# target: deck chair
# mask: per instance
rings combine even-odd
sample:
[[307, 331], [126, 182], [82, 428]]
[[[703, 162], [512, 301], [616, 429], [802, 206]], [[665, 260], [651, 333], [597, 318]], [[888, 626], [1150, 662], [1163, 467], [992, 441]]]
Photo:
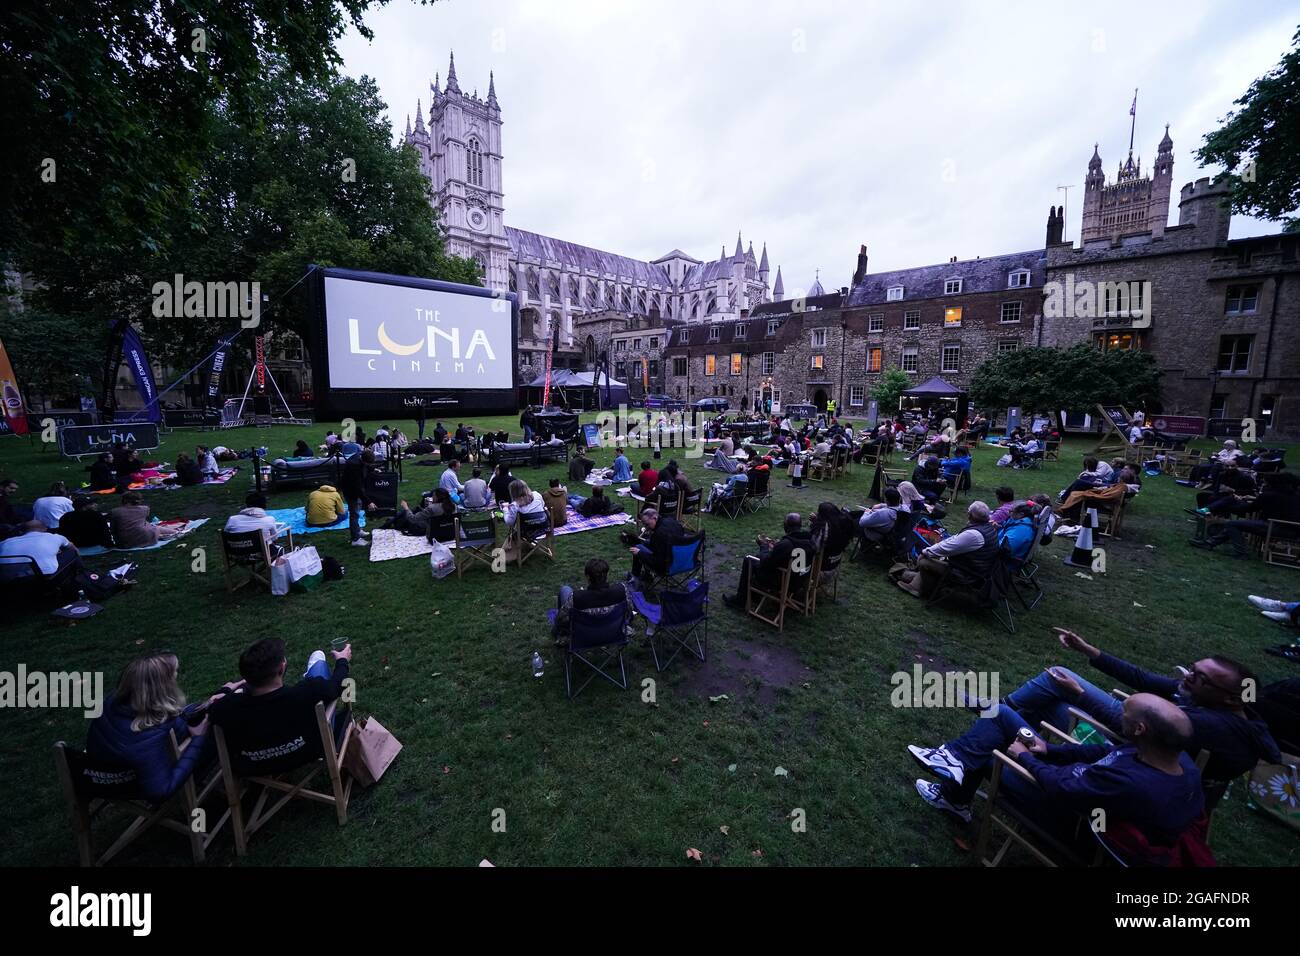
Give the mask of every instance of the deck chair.
[[1190, 478], [1191, 471], [1202, 463], [1202, 449], [1185, 449], [1185, 450], [1167, 455], [1165, 461], [1165, 471], [1176, 479], [1185, 480]]
[[496, 548], [497, 536], [496, 519], [493, 511], [463, 513], [456, 517], [454, 527], [455, 548], [453, 552], [458, 578], [462, 577], [465, 568], [477, 562], [481, 562], [491, 569], [493, 564], [493, 554]]
[[1060, 460], [1060, 449], [1063, 441], [1059, 439], [1047, 439], [1044, 444], [1043, 460], [1047, 462], [1056, 462]]
[[1093, 506], [1096, 508], [1099, 524], [1097, 533], [1102, 536], [1117, 538], [1122, 528], [1126, 497], [1121, 496], [1111, 501], [1097, 500]]
[[[336, 700], [327, 705], [319, 701], [315, 706], [315, 720], [322, 756], [305, 758], [304, 762], [286, 766], [273, 772], [259, 773], [237, 758], [240, 753], [240, 740], [227, 738], [222, 727], [214, 723], [213, 730], [232, 823], [237, 856], [246, 856], [248, 840], [292, 799], [299, 798], [334, 806], [339, 826], [347, 823], [347, 811], [353, 780], [341, 766], [353, 735], [354, 727], [350, 708]], [[242, 798], [255, 788], [260, 788], [251, 813], [245, 818]], [[323, 770], [329, 790], [307, 787]], [[273, 792], [282, 794], [274, 804], [266, 806]]]
[[949, 562], [948, 566], [926, 603], [926, 607], [934, 607], [954, 595], [967, 597], [977, 608], [990, 611], [996, 620], [1010, 633], [1015, 633], [1015, 621], [1009, 599], [1011, 589], [1010, 574], [1001, 551], [993, 563], [987, 578], [979, 578], [962, 568]]
[[691, 580], [684, 590], [660, 592], [657, 604], [639, 590], [630, 591], [633, 608], [648, 621], [647, 638], [657, 672], [664, 671], [683, 650], [701, 662], [707, 661], [707, 621], [708, 583], [700, 580]]
[[751, 473], [745, 482], [738, 482], [733, 488], [733, 493], [716, 499], [711, 509], [712, 514], [719, 515], [734, 519], [746, 510], [746, 500], [749, 489], [749, 483], [753, 478]]
[[518, 514], [509, 539], [517, 550], [517, 564], [520, 568], [525, 561], [535, 553], [545, 553], [552, 561], [556, 559], [553, 528], [549, 510], [544, 510], [539, 512]]
[[[597, 676], [624, 690], [628, 686], [623, 654], [629, 640], [627, 630], [630, 606], [626, 600], [612, 607], [593, 610], [571, 610], [568, 616], [567, 639], [563, 652], [566, 697], [571, 700], [578, 696]], [[591, 671], [583, 683], [575, 688], [573, 672], [577, 664]], [[547, 614], [553, 625], [558, 611], [551, 609]], [[618, 676], [614, 675], [611, 664], [618, 663]], [[604, 651], [604, 657], [597, 661], [595, 653]]]
[[1276, 519], [1267, 519], [1267, 530], [1262, 546], [1262, 556], [1266, 563], [1295, 568], [1300, 568], [1300, 523]]
[[744, 597], [746, 613], [783, 631], [785, 615], [788, 609], [803, 611], [806, 606], [806, 597], [796, 598], [808, 585], [809, 574], [797, 575], [789, 567], [781, 569], [776, 588], [761, 588], [755, 582], [755, 575], [751, 573], [748, 582], [748, 591]]
[[815, 613], [818, 600], [823, 591], [828, 591], [831, 603], [837, 603], [839, 572], [844, 560], [846, 548], [834, 552], [824, 549], [817, 556], [817, 574], [811, 581], [809, 589], [809, 599], [812, 605], [810, 613]]
[[702, 574], [703, 568], [702, 558], [705, 539], [705, 532], [700, 532], [673, 540], [671, 547], [671, 559], [668, 569], [662, 572], [652, 569], [652, 575], [645, 585], [648, 590], [685, 588], [691, 579], [696, 579]]
[[806, 467], [804, 475], [805, 480], [822, 481], [834, 477], [834, 450], [832, 449], [823, 457], [812, 457]]
[[656, 508], [661, 517], [666, 516], [676, 519], [679, 515], [684, 495], [680, 488], [670, 493], [666, 494], [657, 490], [646, 499], [646, 507], [652, 507]]
[[[1035, 532], [1031, 548], [1024, 559], [1020, 560], [1009, 554], [1007, 556], [1008, 569], [1011, 573], [1009, 585], [1026, 610], [1034, 610], [1046, 594], [1039, 577], [1040, 566], [1037, 560], [1037, 552], [1042, 545], [1053, 514], [1053, 509], [1048, 506], [1040, 508], [1034, 517]], [[1027, 599], [1025, 589], [1032, 591], [1032, 599]]]
[[[35, 559], [27, 556], [14, 555], [0, 557], [0, 600], [8, 607], [13, 609], [43, 606], [60, 602], [72, 591], [78, 568], [76, 560], [60, 561], [58, 569], [54, 574], [45, 574]], [[71, 548], [60, 549], [60, 557], [76, 558]]]
[[[229, 532], [222, 529], [221, 536], [225, 577], [228, 592], [232, 592], [254, 581], [258, 582], [270, 590], [271, 586], [270, 566], [274, 559], [272, 551], [273, 545], [261, 530], [242, 532]], [[232, 572], [237, 566], [247, 570], [248, 576], [238, 584], [234, 583]], [[292, 535], [289, 532], [288, 550], [293, 550]]]
[[769, 505], [772, 497], [770, 489], [771, 473], [770, 468], [751, 470], [748, 474], [748, 487], [741, 503], [747, 512], [754, 513]]
[[700, 531], [702, 527], [702, 514], [701, 509], [704, 492], [703, 488], [696, 488], [690, 492], [682, 494], [678, 518], [683, 527], [696, 531]]
[[[91, 758], [84, 752], [59, 740], [54, 746], [57, 773], [72, 819], [81, 867], [102, 866], [156, 825], [187, 837], [194, 864], [204, 862], [207, 849], [229, 818], [229, 809], [214, 822], [195, 831], [194, 822], [200, 818], [196, 811], [208, 812], [203, 806], [220, 787], [221, 776], [217, 767], [208, 767], [202, 780], [193, 775], [168, 799], [155, 804], [140, 796], [136, 771], [122, 765], [102, 763]], [[96, 819], [124, 809], [133, 819], [103, 854], [95, 855], [93, 829]], [[169, 746], [173, 762], [193, 743], [189, 738], [179, 745], [172, 730], [169, 734]]]

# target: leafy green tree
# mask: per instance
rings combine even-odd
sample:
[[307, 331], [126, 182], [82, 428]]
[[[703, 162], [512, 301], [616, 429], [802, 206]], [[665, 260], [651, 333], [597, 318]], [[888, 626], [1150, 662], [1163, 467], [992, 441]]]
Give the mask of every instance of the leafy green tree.
[[896, 414], [901, 398], [901, 393], [912, 386], [912, 377], [907, 373], [896, 367], [891, 366], [884, 371], [879, 380], [871, 390], [871, 397], [877, 401], [882, 414], [891, 415]]
[[1286, 222], [1286, 231], [1300, 230], [1300, 219], [1294, 215], [1300, 207], [1300, 33], [1299, 29], [1293, 38], [1293, 47], [1273, 70], [1256, 80], [1235, 103], [1240, 109], [1229, 113], [1221, 128], [1207, 135], [1196, 156], [1203, 165], [1223, 165], [1232, 176], [1231, 203], [1234, 211], [1248, 215]]
[[1041, 347], [1020, 349], [1000, 355], [981, 364], [975, 371], [968, 390], [971, 400], [982, 409], [994, 409], [1014, 405], [1037, 411], [1090, 411], [1098, 404], [1118, 404], [1138, 406], [1159, 400], [1161, 372], [1152, 354], [1138, 350], [1102, 350], [1086, 343], [1065, 349]]

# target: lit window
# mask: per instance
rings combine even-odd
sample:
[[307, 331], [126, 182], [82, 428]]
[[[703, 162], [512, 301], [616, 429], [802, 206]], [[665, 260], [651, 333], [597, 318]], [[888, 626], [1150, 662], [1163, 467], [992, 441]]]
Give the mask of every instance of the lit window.
[[945, 309], [944, 327], [959, 327], [962, 323], [962, 307], [951, 308]]
[[741, 353], [732, 353], [731, 358], [731, 375], [737, 376], [743, 373], [743, 358]]
[[716, 356], [711, 354], [705, 356], [705, 370], [704, 374], [707, 376], [714, 376], [716, 373]]
[[879, 347], [868, 348], [866, 368], [867, 373], [878, 373], [882, 370], [883, 356], [883, 348]]
[[820, 354], [811, 355], [811, 369], [815, 371], [820, 371], [824, 369], [824, 356]]

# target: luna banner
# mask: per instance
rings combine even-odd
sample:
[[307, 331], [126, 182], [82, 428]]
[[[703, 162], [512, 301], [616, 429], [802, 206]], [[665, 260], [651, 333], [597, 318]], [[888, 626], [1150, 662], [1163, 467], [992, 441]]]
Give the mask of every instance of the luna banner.
[[143, 344], [135, 330], [128, 325], [123, 332], [122, 349], [122, 356], [131, 371], [143, 404], [142, 408], [129, 414], [129, 420], [145, 420], [159, 423], [162, 417], [158, 394], [150, 365]]
[[17, 379], [2, 342], [0, 342], [0, 395], [2, 395], [4, 419], [9, 431], [13, 434], [22, 435], [28, 432], [25, 406], [17, 383]]
[[231, 345], [231, 339], [222, 338], [212, 356], [209, 367], [206, 400], [207, 407], [220, 407], [222, 403], [220, 398], [221, 386], [221, 377]]

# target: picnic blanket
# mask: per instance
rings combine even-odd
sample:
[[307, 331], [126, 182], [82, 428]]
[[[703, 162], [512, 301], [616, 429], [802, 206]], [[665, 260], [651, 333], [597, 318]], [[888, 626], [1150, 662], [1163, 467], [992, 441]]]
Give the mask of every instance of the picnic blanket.
[[[432, 546], [424, 537], [406, 535], [394, 529], [372, 531], [369, 561], [375, 562], [431, 554]], [[554, 534], [558, 536], [571, 534], [624, 524], [634, 519], [624, 513], [588, 518], [578, 515], [571, 506], [566, 506], [566, 523], [554, 529]], [[453, 550], [456, 546], [454, 541], [441, 542]]]
[[118, 548], [108, 549], [101, 546], [90, 546], [77, 549], [82, 556], [93, 556], [107, 553], [111, 551], [135, 551], [156, 550], [174, 542], [206, 523], [210, 519], [203, 518], [187, 521], [180, 532], [166, 539], [160, 539], [155, 545], [137, 548]]
[[[145, 490], [162, 489], [173, 490], [185, 487], [198, 487], [175, 484], [168, 484], [163, 481], [150, 482], [146, 480], [128, 484], [129, 490]], [[198, 485], [218, 485], [227, 483], [240, 468], [237, 466], [221, 470], [216, 477], [202, 481]], [[174, 479], [177, 473], [174, 471], [166, 472], [155, 469], [147, 469], [136, 474], [149, 478]], [[117, 493], [117, 488], [109, 488], [87, 493], [102, 495], [109, 495]]]
[[[345, 530], [349, 529], [349, 523], [346, 513], [340, 521], [332, 525], [315, 527], [306, 525], [306, 507], [286, 509], [268, 509], [267, 514], [279, 524], [285, 526], [295, 535], [326, 531]], [[365, 527], [366, 517], [363, 511], [359, 516], [359, 523], [361, 527]]]

